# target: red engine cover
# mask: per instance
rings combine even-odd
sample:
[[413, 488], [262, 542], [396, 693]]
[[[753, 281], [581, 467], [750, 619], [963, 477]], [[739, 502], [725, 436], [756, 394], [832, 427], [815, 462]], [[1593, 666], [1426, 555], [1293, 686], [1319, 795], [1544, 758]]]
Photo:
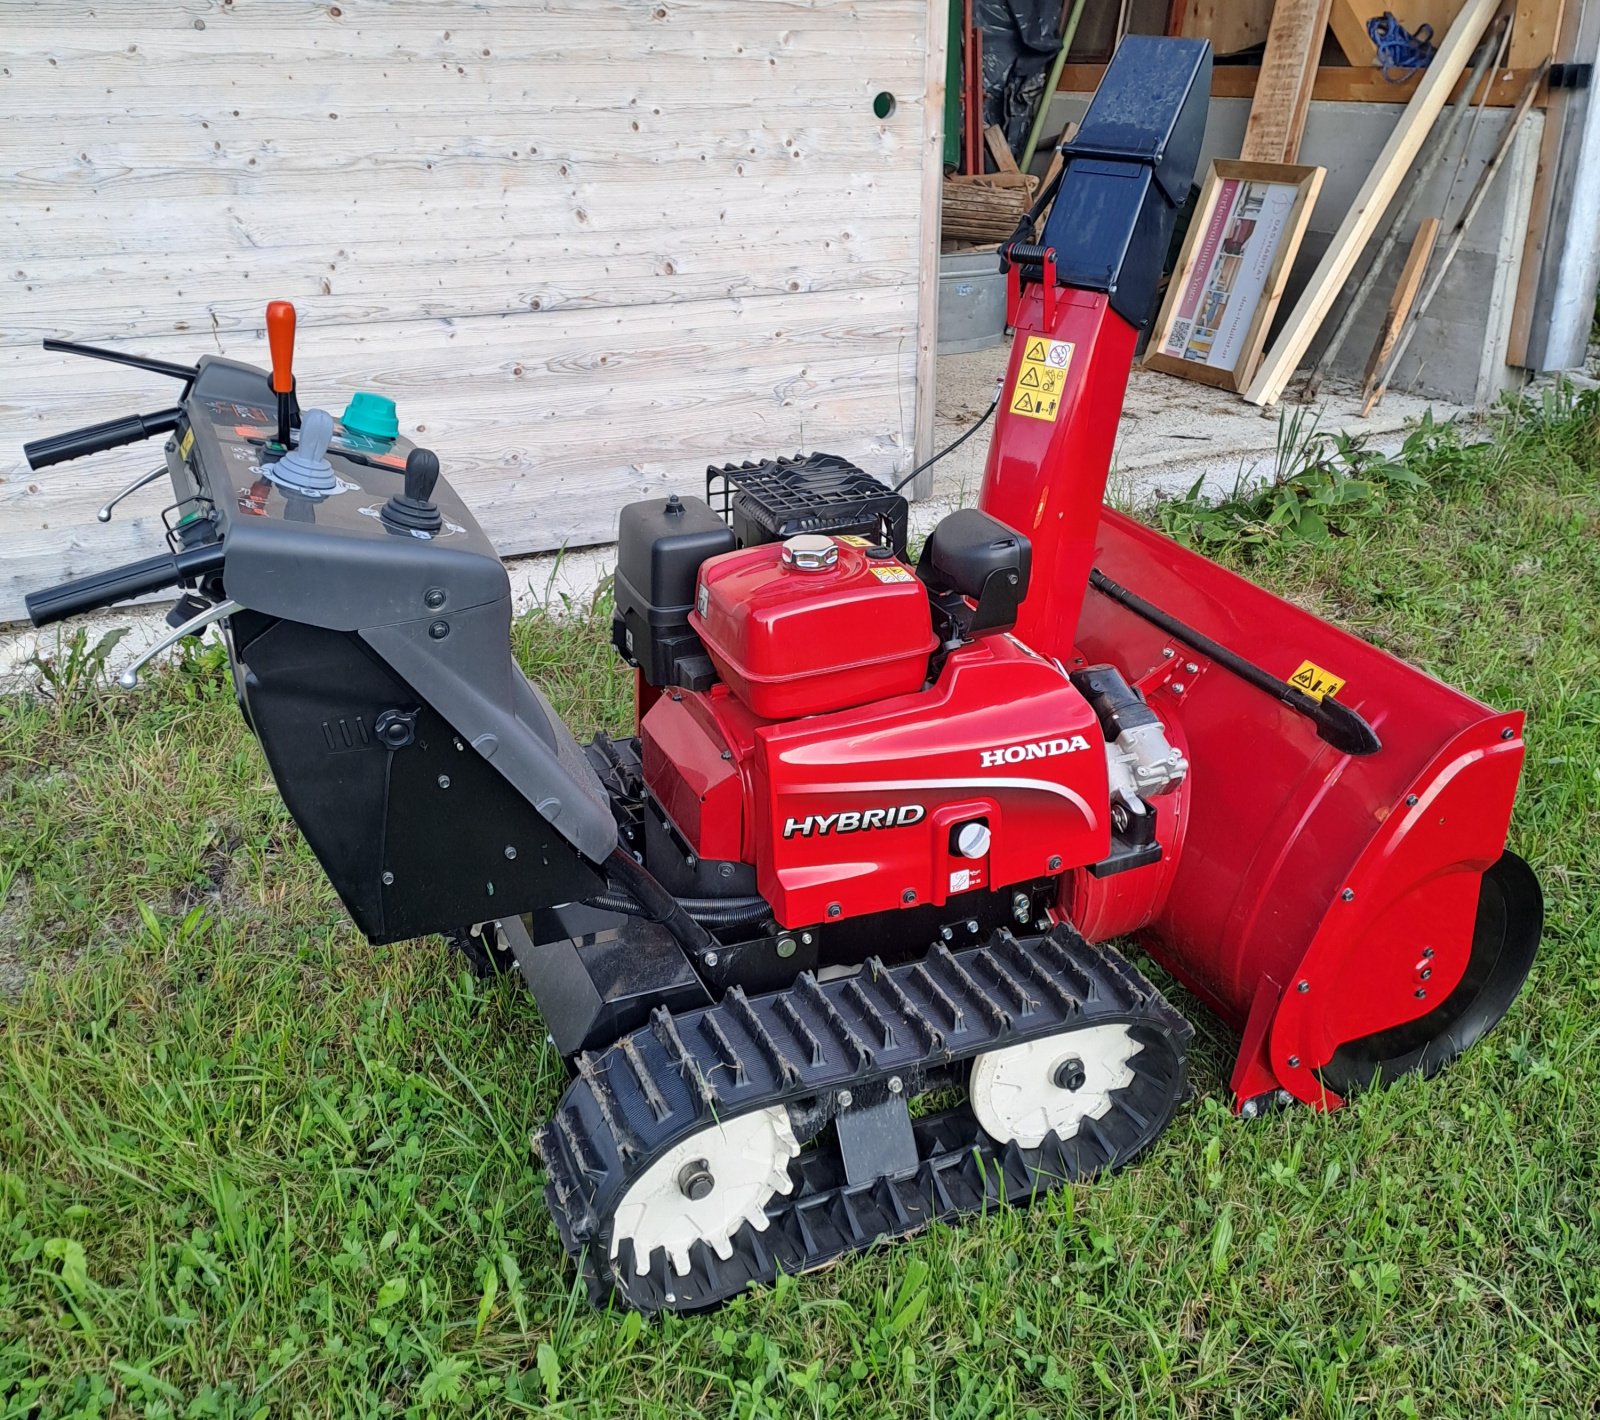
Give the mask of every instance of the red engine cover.
[[[697, 852], [707, 859], [726, 858], [736, 837], [781, 925], [791, 927], [928, 903], [942, 904], [963, 892], [1004, 886], [1101, 860], [1109, 850], [1108, 791], [1102, 734], [1093, 712], [1058, 667], [997, 634], [952, 653], [935, 686], [863, 707], [778, 723], [758, 719], [722, 685], [703, 695], [676, 691], [653, 706], [641, 725], [646, 782]], [[989, 828], [988, 852], [971, 859], [955, 851], [955, 830], [975, 820]], [[725, 799], [736, 778], [744, 795], [737, 833]]]
[[768, 544], [706, 559], [700, 570], [696, 609], [688, 618], [722, 677], [755, 714], [767, 719], [784, 719], [838, 710], [922, 689], [929, 655], [935, 646], [926, 591], [911, 571], [896, 559], [869, 558], [863, 548], [837, 539], [838, 564], [820, 572], [783, 566], [780, 545]]

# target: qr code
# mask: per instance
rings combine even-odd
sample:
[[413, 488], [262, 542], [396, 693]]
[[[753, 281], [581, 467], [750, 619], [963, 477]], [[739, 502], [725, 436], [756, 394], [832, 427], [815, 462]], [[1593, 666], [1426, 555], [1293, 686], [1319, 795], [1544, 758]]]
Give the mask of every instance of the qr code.
[[1170, 329], [1166, 344], [1170, 350], [1181, 350], [1187, 343], [1192, 327], [1192, 322], [1185, 320], [1175, 321]]

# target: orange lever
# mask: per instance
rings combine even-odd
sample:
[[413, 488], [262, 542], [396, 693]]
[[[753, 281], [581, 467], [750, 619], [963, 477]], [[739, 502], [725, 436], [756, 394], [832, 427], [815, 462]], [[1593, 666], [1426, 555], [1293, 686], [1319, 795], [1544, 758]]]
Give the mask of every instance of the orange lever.
[[274, 392], [283, 395], [289, 394], [293, 387], [292, 362], [296, 320], [295, 308], [289, 301], [275, 300], [268, 303], [266, 310], [266, 323], [272, 364], [271, 385]]

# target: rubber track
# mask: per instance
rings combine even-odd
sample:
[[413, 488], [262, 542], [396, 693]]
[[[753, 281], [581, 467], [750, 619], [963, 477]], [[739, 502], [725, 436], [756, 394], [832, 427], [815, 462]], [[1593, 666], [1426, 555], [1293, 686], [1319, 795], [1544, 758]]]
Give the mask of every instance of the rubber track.
[[[954, 953], [940, 945], [921, 960], [890, 968], [874, 959], [857, 975], [820, 982], [805, 973], [787, 990], [751, 999], [735, 987], [721, 1003], [674, 1016], [659, 1009], [649, 1025], [598, 1053], [585, 1055], [552, 1120], [535, 1137], [550, 1179], [545, 1193], [567, 1251], [578, 1259], [593, 1301], [601, 1305], [613, 1296], [639, 1311], [704, 1309], [783, 1271], [800, 1273], [890, 1237], [1032, 1195], [1129, 1161], [1159, 1135], [1185, 1092], [1185, 1050], [1193, 1029], [1144, 977], [1111, 948], [1088, 945], [1074, 930], [1060, 925], [1044, 936], [1021, 939], [1000, 931], [986, 945]], [[999, 1047], [1092, 1026], [1124, 1021], [1144, 1047], [1128, 1062], [1135, 1076], [1100, 1120], [1085, 1120], [1074, 1138], [1027, 1150], [990, 1140], [964, 1110], [916, 1122], [920, 1167], [906, 1175], [847, 1186], [825, 1150], [807, 1150], [792, 1165], [800, 1186], [770, 1203], [766, 1230], [743, 1226], [726, 1260], [702, 1242], [691, 1248], [689, 1273], [679, 1276], [659, 1248], [643, 1276], [637, 1273], [630, 1240], [609, 1261], [611, 1215], [629, 1186], [658, 1156], [695, 1130], [754, 1109], [850, 1090], [860, 1092], [897, 1075], [908, 1098], [919, 1091], [924, 1073]]]

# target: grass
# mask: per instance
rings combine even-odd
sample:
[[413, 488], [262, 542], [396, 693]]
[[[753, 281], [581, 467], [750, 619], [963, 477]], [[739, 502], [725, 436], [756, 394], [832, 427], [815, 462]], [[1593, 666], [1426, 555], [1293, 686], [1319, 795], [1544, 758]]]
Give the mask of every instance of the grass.
[[[1541, 874], [1549, 900], [1546, 944], [1521, 1001], [1488, 1042], [1436, 1081], [1407, 1083], [1326, 1118], [1300, 1109], [1242, 1125], [1222, 1105], [1232, 1042], [1202, 1018], [1194, 1065], [1198, 1095], [1142, 1165], [1114, 1178], [776, 1286], [699, 1320], [598, 1315], [580, 1301], [544, 1208], [526, 1140], [562, 1085], [531, 1002], [510, 983], [476, 984], [435, 940], [374, 949], [357, 939], [281, 806], [213, 654], [193, 656], [127, 699], [93, 688], [93, 668], [61, 671], [55, 694], [0, 703], [0, 939], [13, 990], [0, 999], [0, 1416], [795, 1416], [1587, 1415], [1600, 1391], [1600, 911], [1600, 652], [1600, 402], [1593, 394], [1505, 411], [1482, 440], [1447, 428], [1407, 453], [1423, 484], [1323, 544], [1277, 539], [1224, 552], [1253, 576], [1495, 703], [1527, 706], [1529, 757], [1511, 840]], [[626, 724], [630, 695], [592, 618], [519, 623], [516, 647], [579, 731]]]

